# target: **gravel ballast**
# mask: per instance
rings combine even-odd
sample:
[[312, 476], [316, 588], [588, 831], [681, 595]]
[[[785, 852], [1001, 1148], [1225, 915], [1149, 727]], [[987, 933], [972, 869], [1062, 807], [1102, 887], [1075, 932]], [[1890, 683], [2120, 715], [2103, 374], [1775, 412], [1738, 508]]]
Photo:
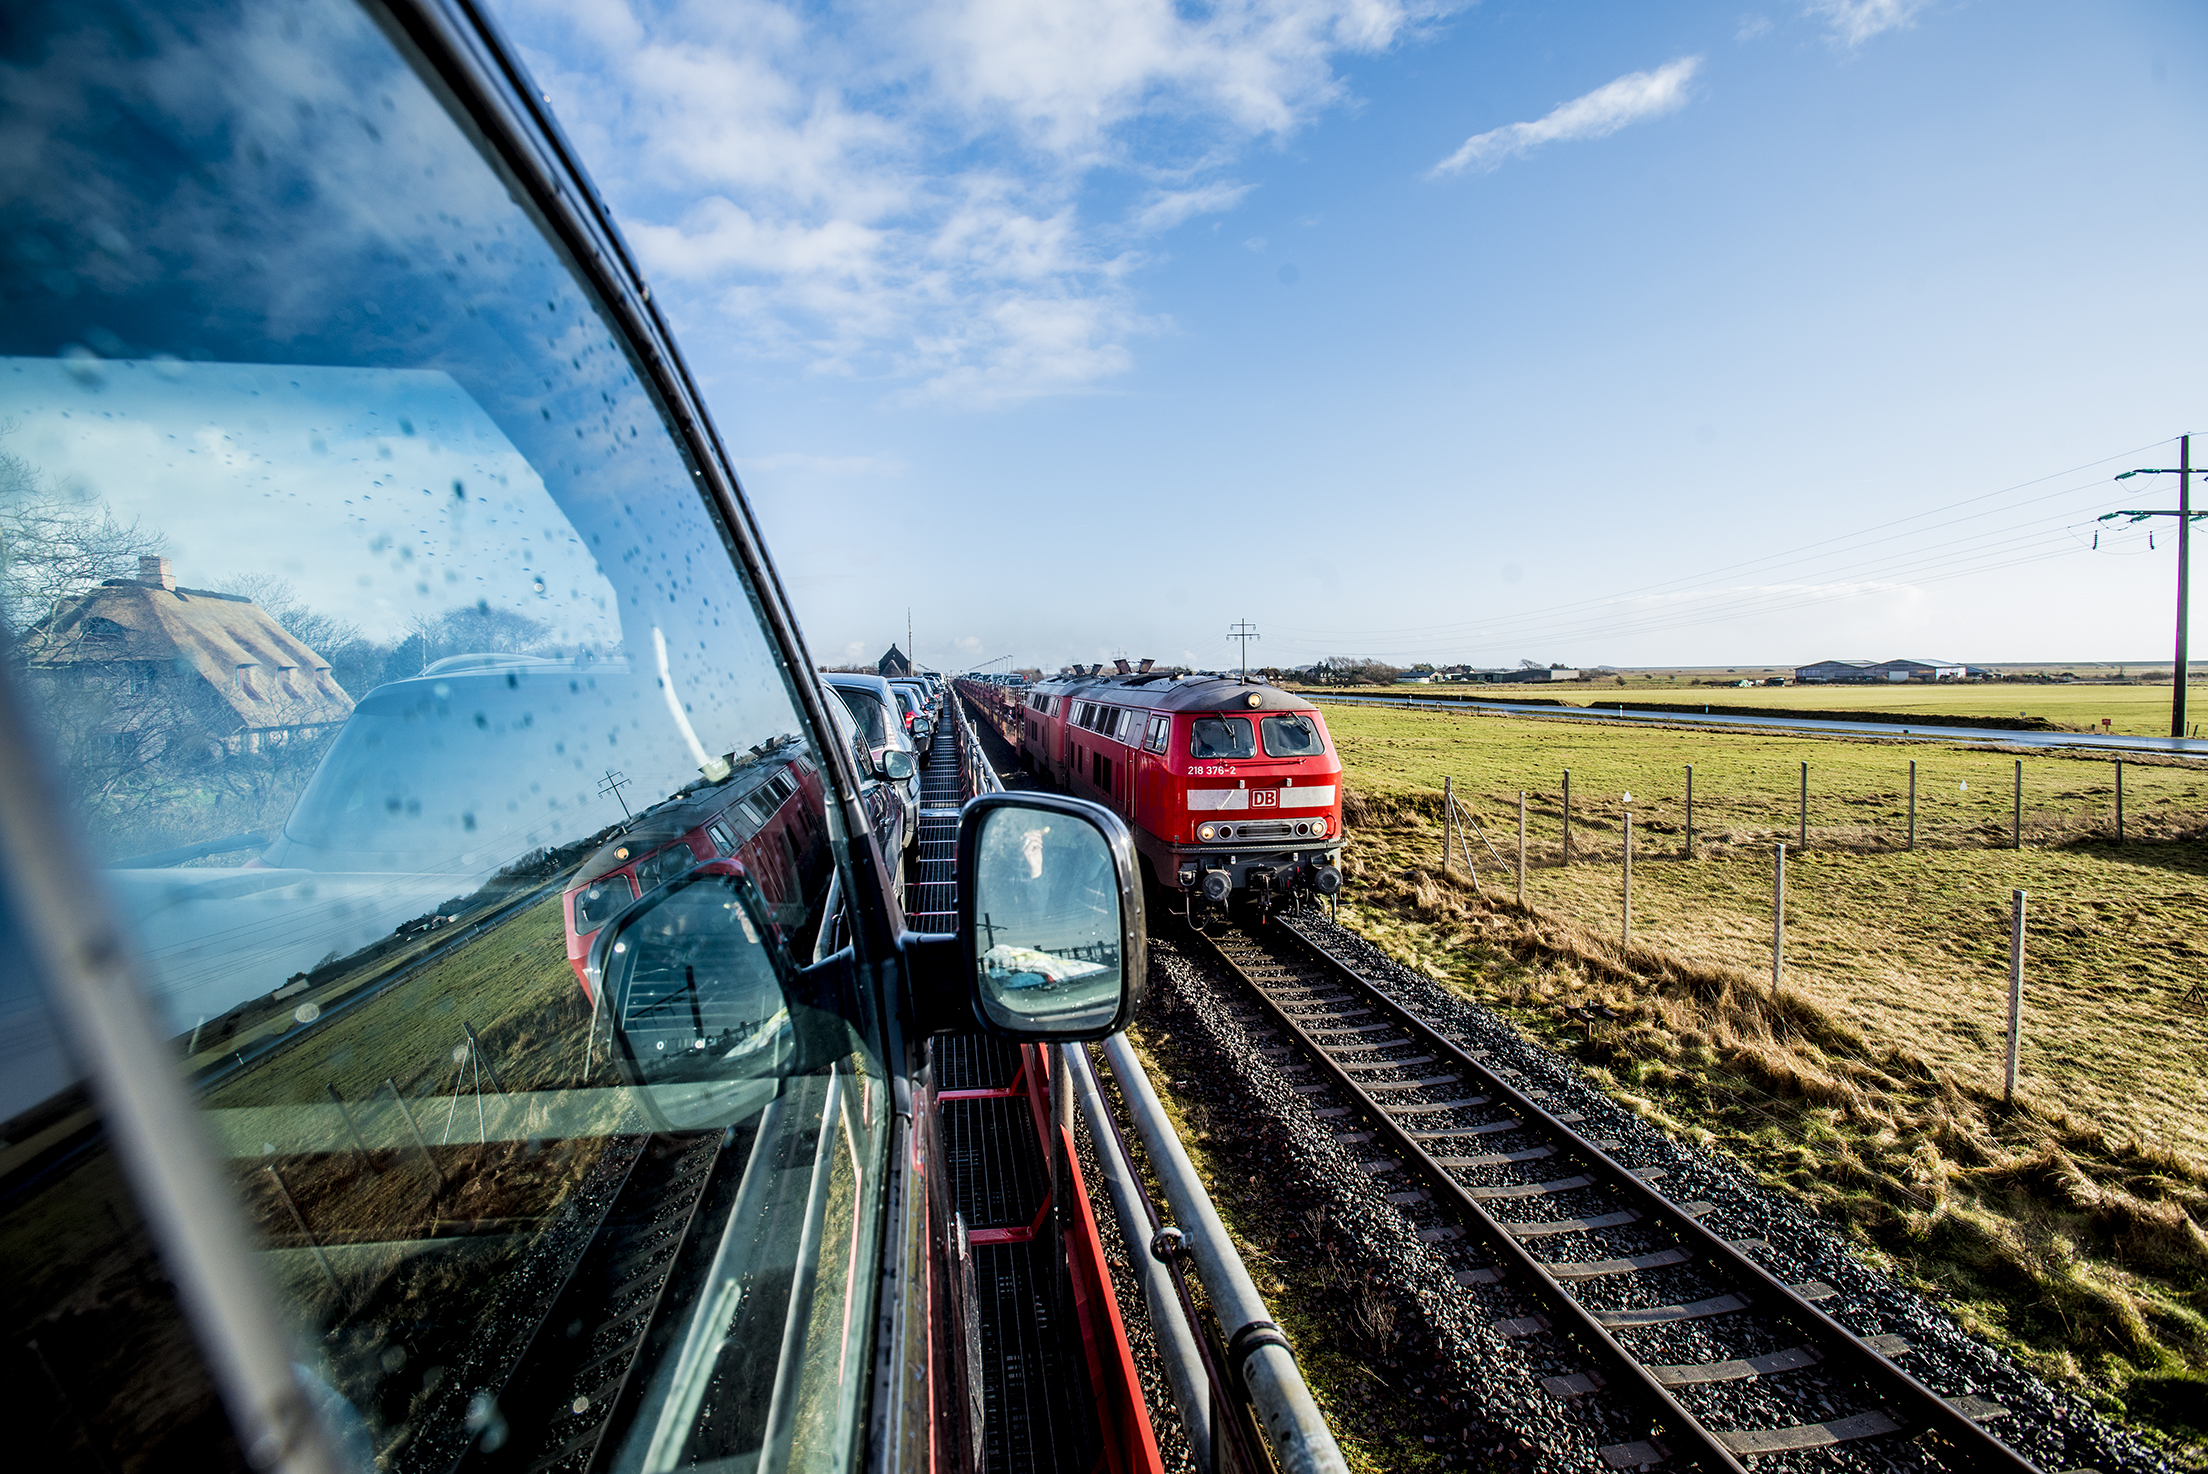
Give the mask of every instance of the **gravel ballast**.
[[[1386, 1147], [1337, 1137], [1356, 1134], [1313, 1072], [1298, 1071], [1286, 1036], [1228, 973], [1163, 930], [1151, 941], [1155, 1003], [1143, 1026], [1172, 1030], [1176, 1052], [1215, 1067], [1155, 1085], [1218, 1110], [1244, 1112], [1282, 1158], [1259, 1169], [1279, 1176], [1279, 1190], [1324, 1211], [1323, 1231], [1408, 1321], [1404, 1337], [1426, 1361], [1416, 1397], [1438, 1411], [1426, 1441], [1446, 1463], [1607, 1472], [1600, 1448], [1647, 1437], [1648, 1425], [1624, 1399], [1598, 1394], [1563, 1402], [1542, 1388], [1541, 1379], [1588, 1369], [1561, 1337], [1504, 1335], [1498, 1325], [1539, 1308], [1511, 1283], [1458, 1284], [1460, 1269], [1489, 1261], [1481, 1245], [1419, 1235], [1447, 1221], [1429, 1204], [1392, 1204], [1384, 1194], [1417, 1185], [1385, 1166]], [[1753, 1257], [1787, 1283], [1823, 1282], [1838, 1292], [1819, 1307], [1859, 1336], [1900, 1334], [1912, 1347], [1901, 1365], [1942, 1395], [1978, 1394], [2008, 1410], [1991, 1428], [2050, 1474], [2088, 1466], [2112, 1474], [2157, 1474], [2171, 1467], [2142, 1443], [1967, 1334], [1921, 1296], [1860, 1262], [1830, 1227], [1753, 1182], [1729, 1159], [1672, 1137], [1593, 1086], [1575, 1064], [1527, 1040], [1508, 1020], [1393, 962], [1354, 932], [1307, 914], [1296, 923], [1310, 937], [1525, 1092], [1545, 1092], [1544, 1107], [1581, 1113], [1574, 1128], [1628, 1168], [1659, 1170], [1667, 1197], [1713, 1204], [1703, 1221], [1729, 1239], [1762, 1241]], [[1764, 1331], [1736, 1320], [1720, 1336], [1700, 1320], [1622, 1333], [1619, 1338], [1644, 1361], [1689, 1362], [1737, 1354]], [[1909, 1440], [1885, 1437], [1755, 1461], [1758, 1472], [1934, 1468], [1929, 1451]], [[1608, 1309], [1698, 1298], [1721, 1288], [1688, 1265], [1651, 1274], [1580, 1282], [1582, 1304]], [[1697, 1388], [1687, 1404], [1712, 1427], [1771, 1426], [1773, 1388], [1754, 1380]], [[1783, 1380], [1799, 1417], [1840, 1416], [1872, 1406], [1865, 1392], [1810, 1370]], [[1541, 1258], [1561, 1261], [1633, 1251], [1629, 1234], [1544, 1240]], [[1461, 1180], [1496, 1183], [1562, 1176], [1537, 1164], [1469, 1167]], [[1541, 1218], [1600, 1210], [1596, 1193], [1562, 1192], [1544, 1201]], [[1468, 1154], [1509, 1151], [1525, 1142], [1498, 1136], [1498, 1145], [1461, 1147]], [[1495, 1113], [1467, 1110], [1452, 1125]]]

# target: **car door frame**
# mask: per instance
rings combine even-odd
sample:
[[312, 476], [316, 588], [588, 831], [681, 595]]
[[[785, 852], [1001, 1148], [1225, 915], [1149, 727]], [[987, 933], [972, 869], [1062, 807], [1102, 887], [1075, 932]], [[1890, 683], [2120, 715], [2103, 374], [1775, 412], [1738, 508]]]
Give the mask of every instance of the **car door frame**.
[[[537, 87], [486, 10], [468, 0], [360, 0], [363, 12], [406, 52], [459, 126], [498, 169], [622, 340], [723, 529], [725, 550], [744, 577], [825, 774], [831, 821], [848, 839], [840, 872], [855, 989], [886, 1047], [893, 1118], [880, 1208], [885, 1220], [864, 1458], [868, 1468], [908, 1467], [927, 1459], [933, 1411], [894, 1392], [928, 1380], [926, 1195], [913, 1119], [916, 1050], [901, 1009], [909, 990], [900, 943], [904, 921], [847, 753], [841, 752], [804, 639], [716, 425], [630, 250]], [[242, 1446], [258, 1468], [290, 1474], [338, 1474], [345, 1464], [292, 1368], [288, 1336], [255, 1268], [219, 1171], [196, 1127], [191, 1103], [145, 1002], [139, 963], [72, 830], [19, 683], [0, 673], [0, 855], [8, 856], [7, 902], [25, 934], [26, 951], [115, 1136], [121, 1167], [180, 1293]]]

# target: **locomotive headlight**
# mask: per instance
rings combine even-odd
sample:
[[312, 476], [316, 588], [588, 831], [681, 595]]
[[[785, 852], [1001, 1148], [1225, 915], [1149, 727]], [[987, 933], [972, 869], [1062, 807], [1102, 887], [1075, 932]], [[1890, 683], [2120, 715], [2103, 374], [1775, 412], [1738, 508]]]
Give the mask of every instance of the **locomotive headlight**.
[[1254, 691], [1246, 694], [1245, 701], [1247, 706], [1254, 709], [1262, 705], [1262, 694]]
[[1200, 842], [1208, 842], [1214, 839], [1217, 833], [1217, 827], [1212, 824], [1203, 824], [1198, 827], [1197, 836]]
[[1312, 820], [1311, 831], [1314, 835], [1323, 837], [1328, 831], [1327, 822], [1322, 818]]

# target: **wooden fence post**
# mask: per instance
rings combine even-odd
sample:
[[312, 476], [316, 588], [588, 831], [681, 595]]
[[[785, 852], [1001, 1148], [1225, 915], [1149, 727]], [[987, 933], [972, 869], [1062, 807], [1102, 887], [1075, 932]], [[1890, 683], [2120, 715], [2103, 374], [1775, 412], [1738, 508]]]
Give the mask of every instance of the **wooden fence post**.
[[1571, 817], [1570, 772], [1567, 768], [1563, 772], [1562, 800], [1563, 814], [1562, 828], [1563, 830], [1562, 863], [1567, 866], [1571, 863]]
[[1686, 821], [1685, 838], [1685, 858], [1690, 859], [1694, 858], [1694, 771], [1692, 763], [1685, 765], [1686, 783], [1685, 814]]
[[1632, 909], [1632, 814], [1628, 809], [1623, 818], [1623, 914], [1621, 940], [1627, 943], [1631, 941]]
[[1907, 849], [1913, 851], [1915, 847], [1917, 827], [1917, 787], [1918, 765], [1916, 760], [1911, 760], [1909, 767], [1908, 825]]
[[2027, 893], [2019, 888], [2012, 891], [2012, 919], [2010, 959], [2009, 1025], [2007, 1045], [2004, 1096], [2004, 1105], [2012, 1105], [2017, 1082], [2022, 1018], [2022, 999]]
[[2124, 844], [2124, 812], [2123, 761], [2119, 756], [2115, 761], [2115, 838], [2118, 845]]
[[1518, 813], [1516, 882], [1518, 903], [1523, 907], [1525, 900], [1527, 818], [1526, 813], [1526, 793], [1520, 790], [1518, 797]]
[[1803, 760], [1800, 767], [1798, 846], [1806, 849], [1807, 815], [1807, 800], [1809, 765]]
[[2015, 760], [2015, 771], [2012, 822], [2012, 849], [2021, 851], [2021, 816], [2023, 776], [2022, 772], [2023, 764], [2020, 758]]
[[1446, 875], [1450, 869], [1455, 820], [1455, 809], [1453, 797], [1453, 778], [1445, 776], [1444, 785], [1444, 830], [1442, 850], [1442, 871]]
[[1782, 842], [1774, 847], [1773, 888], [1773, 904], [1772, 979], [1771, 989], [1773, 999], [1777, 997], [1783, 966], [1785, 867], [1786, 848]]

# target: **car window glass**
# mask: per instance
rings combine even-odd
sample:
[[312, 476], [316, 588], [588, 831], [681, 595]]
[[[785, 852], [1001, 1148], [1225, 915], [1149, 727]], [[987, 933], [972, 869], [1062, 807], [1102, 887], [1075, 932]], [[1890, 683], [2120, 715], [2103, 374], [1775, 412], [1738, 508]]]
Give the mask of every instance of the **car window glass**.
[[1244, 717], [1197, 717], [1192, 724], [1190, 755], [1195, 758], [1224, 759], [1250, 758], [1255, 755], [1251, 721]]
[[1323, 751], [1323, 743], [1315, 723], [1307, 716], [1291, 713], [1264, 716], [1260, 720], [1260, 729], [1266, 754], [1275, 757], [1295, 757], [1317, 754]]
[[[829, 777], [719, 514], [615, 320], [382, 24], [339, 0], [27, 3], [10, 8], [0, 108], [38, 148], [0, 151], [8, 309], [0, 323], [0, 620], [77, 825], [138, 951], [242, 1221], [340, 1439], [392, 1474], [449, 1469], [472, 1449], [531, 1464], [645, 1434], [671, 1463], [757, 1458], [758, 1421], [714, 1409], [804, 1405], [805, 1463], [848, 1464], [865, 1378], [836, 1373], [864, 1338], [884, 1140], [879, 1039], [848, 988], [811, 982], [805, 1047], [773, 1045], [771, 996], [812, 956], [837, 860]], [[769, 1194], [735, 1255], [749, 1331], [676, 1377], [658, 1340], [617, 1351], [634, 1399], [598, 1404], [563, 1327], [611, 1310], [559, 1299], [613, 1272], [606, 1226], [651, 1193], [704, 1192], [819, 1157], [813, 1188]], [[592, 947], [619, 941], [629, 849], [664, 896], [712, 821], [729, 825], [744, 894], [689, 930], [724, 1008], [676, 1075], [656, 1070], [592, 990]], [[147, 1338], [138, 1290], [118, 1279], [83, 1299], [44, 1239], [5, 1314], [11, 1348], [36, 1339], [83, 1408], [195, 1406], [185, 1389], [188, 1337]], [[79, 1155], [0, 1204], [0, 1235], [43, 1221], [113, 1162], [95, 1138]], [[11, 1114], [68, 1112], [64, 1084], [16, 1070]], [[711, 1308], [670, 1277], [661, 1314], [675, 1348]]]
[[854, 718], [854, 711], [862, 700], [879, 714], [880, 706], [869, 696], [860, 695], [831, 708], [830, 714], [837, 727], [839, 737], [851, 755], [855, 771], [863, 781], [871, 778], [874, 772], [874, 759], [867, 737]]
[[870, 744], [878, 746], [889, 742], [889, 733], [882, 706], [876, 697], [862, 688], [835, 686], [833, 689]]

